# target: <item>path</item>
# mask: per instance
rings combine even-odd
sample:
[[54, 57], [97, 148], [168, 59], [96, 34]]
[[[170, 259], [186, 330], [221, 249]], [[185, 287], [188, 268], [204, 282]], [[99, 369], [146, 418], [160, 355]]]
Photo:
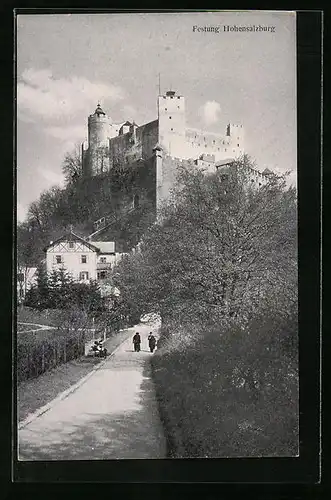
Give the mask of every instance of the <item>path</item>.
[[111, 357], [107, 358], [87, 379], [72, 392], [61, 400], [56, 399], [47, 411], [36, 418], [19, 430], [19, 460], [73, 460], [138, 458], [165, 458], [166, 454], [165, 440], [158, 412], [153, 383], [151, 379], [150, 360], [152, 354], [148, 351], [147, 336], [152, 326], [139, 324], [136, 329], [142, 336], [142, 351], [138, 353], [133, 352], [132, 345], [133, 330], [128, 330], [128, 339], [119, 346]]

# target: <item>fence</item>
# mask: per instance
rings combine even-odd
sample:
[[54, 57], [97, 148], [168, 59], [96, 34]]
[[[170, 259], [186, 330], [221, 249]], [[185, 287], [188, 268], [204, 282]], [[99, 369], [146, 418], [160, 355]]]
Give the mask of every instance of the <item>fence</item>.
[[43, 331], [44, 336], [32, 335], [26, 336], [24, 340], [18, 340], [17, 351], [17, 372], [18, 382], [39, 376], [46, 371], [84, 355], [85, 335], [81, 332], [69, 332], [65, 335], [61, 334], [58, 330], [52, 330], [50, 331]]

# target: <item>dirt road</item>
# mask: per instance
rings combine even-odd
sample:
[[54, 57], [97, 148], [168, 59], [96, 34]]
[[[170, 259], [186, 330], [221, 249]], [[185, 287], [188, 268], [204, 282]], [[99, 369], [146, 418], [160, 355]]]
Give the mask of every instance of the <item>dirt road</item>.
[[[66, 460], [166, 458], [166, 444], [158, 412], [153, 383], [151, 379], [150, 360], [151, 354], [148, 349], [147, 336], [152, 329], [150, 325], [141, 324], [128, 332], [128, 339], [82, 383], [62, 399], [57, 397], [46, 412], [33, 419], [19, 430], [19, 460]], [[138, 353], [133, 352], [132, 337], [135, 330], [140, 332], [142, 340], [142, 350]]]

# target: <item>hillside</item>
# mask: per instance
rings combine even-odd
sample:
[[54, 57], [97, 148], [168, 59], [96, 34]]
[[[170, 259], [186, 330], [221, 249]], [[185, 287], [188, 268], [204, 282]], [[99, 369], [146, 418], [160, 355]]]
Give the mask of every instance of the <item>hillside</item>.
[[26, 222], [18, 225], [17, 239], [18, 249], [18, 260], [22, 265], [35, 266], [44, 258], [43, 248], [48, 244], [61, 236], [70, 226], [76, 234], [86, 237], [96, 231], [95, 221], [105, 216], [107, 223], [105, 230], [95, 236], [92, 240], [115, 240], [117, 244], [117, 251], [126, 251], [136, 245], [146, 229], [155, 220], [155, 177], [154, 158], [140, 160], [131, 164], [119, 165], [110, 172], [90, 178], [79, 178], [62, 189], [54, 187], [43, 193], [38, 200], [30, 205]]

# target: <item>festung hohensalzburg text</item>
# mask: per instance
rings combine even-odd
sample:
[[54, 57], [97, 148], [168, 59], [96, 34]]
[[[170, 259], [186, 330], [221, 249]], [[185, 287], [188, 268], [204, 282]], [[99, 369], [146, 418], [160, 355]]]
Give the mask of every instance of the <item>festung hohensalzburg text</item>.
[[213, 26], [200, 26], [194, 25], [192, 28], [193, 32], [209, 32], [213, 33], [230, 32], [264, 32], [275, 33], [275, 26], [254, 25], [244, 26], [231, 25]]

